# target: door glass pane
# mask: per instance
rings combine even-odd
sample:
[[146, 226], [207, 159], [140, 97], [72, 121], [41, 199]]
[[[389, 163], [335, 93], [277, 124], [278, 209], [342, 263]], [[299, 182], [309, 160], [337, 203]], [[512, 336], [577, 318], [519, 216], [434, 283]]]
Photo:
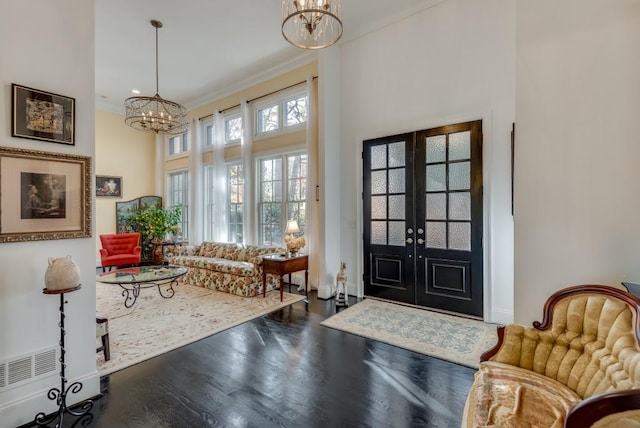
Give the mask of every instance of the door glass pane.
[[471, 220], [471, 196], [470, 192], [462, 192], [458, 193], [449, 193], [449, 219], [456, 220]]
[[405, 193], [405, 168], [396, 169], [388, 170], [389, 178], [389, 193]]
[[387, 145], [378, 145], [371, 148], [371, 169], [381, 169], [387, 167]]
[[389, 219], [404, 220], [405, 218], [405, 195], [390, 195], [389, 198]]
[[470, 159], [470, 131], [464, 131], [466, 132], [455, 133], [449, 134], [449, 160], [455, 160]]
[[389, 144], [388, 149], [389, 149], [388, 156], [389, 156], [388, 165], [390, 168], [395, 167], [401, 167], [405, 166], [405, 141]]
[[449, 222], [449, 249], [471, 251], [471, 242], [470, 223], [455, 223]]
[[371, 219], [387, 219], [387, 196], [372, 196], [371, 199]]
[[445, 135], [436, 135], [438, 136], [426, 137], [426, 163], [443, 162], [446, 160], [446, 139]]
[[386, 221], [371, 221], [371, 244], [378, 245], [387, 245], [387, 230]]
[[453, 163], [449, 164], [449, 190], [463, 190], [470, 189], [470, 162], [461, 162], [459, 163]]
[[426, 168], [426, 191], [446, 191], [446, 165], [427, 165]]
[[446, 249], [446, 223], [442, 222], [426, 222], [426, 246], [430, 248], [437, 248]]
[[389, 222], [389, 244], [387, 245], [394, 246], [405, 246], [405, 222], [393, 221], [395, 222]]
[[383, 171], [373, 171], [371, 174], [371, 194], [387, 194], [387, 170]]
[[446, 220], [446, 193], [437, 193], [433, 194], [426, 194], [426, 220]]

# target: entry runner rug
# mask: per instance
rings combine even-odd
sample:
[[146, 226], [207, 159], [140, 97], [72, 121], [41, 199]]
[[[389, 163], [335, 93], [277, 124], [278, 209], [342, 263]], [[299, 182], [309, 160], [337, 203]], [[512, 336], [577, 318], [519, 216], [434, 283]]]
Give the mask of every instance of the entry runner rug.
[[142, 289], [134, 307], [125, 308], [121, 288], [117, 285], [96, 283], [97, 313], [108, 318], [111, 360], [105, 362], [103, 352], [97, 353], [97, 369], [101, 376], [108, 374], [159, 355], [287, 306], [304, 299], [304, 296], [285, 293], [281, 303], [278, 290], [268, 292], [266, 298], [259, 296], [248, 298], [185, 284], [174, 286], [175, 295], [167, 300], [159, 295], [157, 288]]
[[478, 368], [480, 355], [497, 343], [496, 325], [469, 319], [367, 298], [323, 321], [322, 325], [354, 334], [469, 367]]

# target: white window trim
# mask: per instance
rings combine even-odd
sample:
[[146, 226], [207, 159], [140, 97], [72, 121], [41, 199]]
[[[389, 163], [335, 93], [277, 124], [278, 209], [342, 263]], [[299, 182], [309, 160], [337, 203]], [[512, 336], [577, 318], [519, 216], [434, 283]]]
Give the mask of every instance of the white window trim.
[[[213, 151], [215, 143], [215, 125], [213, 115], [212, 117], [201, 121], [200, 124], [201, 128], [202, 144], [202, 151], [204, 152]], [[209, 145], [207, 145], [207, 136], [206, 129], [208, 126], [212, 126], [212, 143]]]

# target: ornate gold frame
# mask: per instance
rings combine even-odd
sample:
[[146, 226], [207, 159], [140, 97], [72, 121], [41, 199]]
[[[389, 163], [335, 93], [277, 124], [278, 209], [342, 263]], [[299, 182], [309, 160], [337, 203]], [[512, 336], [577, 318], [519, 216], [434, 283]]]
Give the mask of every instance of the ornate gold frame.
[[[0, 243], [63, 239], [92, 237], [92, 182], [91, 157], [5, 147], [0, 147]], [[44, 181], [46, 177], [62, 178], [62, 185], [57, 190], [58, 197], [55, 204], [38, 196], [38, 191], [48, 189], [38, 179]], [[29, 203], [32, 193], [36, 193], [35, 199], [42, 208], [33, 208], [35, 204]]]

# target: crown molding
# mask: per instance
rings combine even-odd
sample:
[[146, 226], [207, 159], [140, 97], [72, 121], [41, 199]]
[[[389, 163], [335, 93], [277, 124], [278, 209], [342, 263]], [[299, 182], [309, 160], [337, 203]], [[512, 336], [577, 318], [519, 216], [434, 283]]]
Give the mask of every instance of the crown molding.
[[224, 89], [215, 89], [208, 91], [205, 95], [191, 100], [183, 104], [188, 111], [211, 103], [260, 83], [280, 76], [285, 73], [304, 66], [317, 60], [317, 52], [313, 51], [305, 51], [291, 59], [281, 62], [274, 66], [244, 79], [231, 81], [225, 84], [216, 85]]

